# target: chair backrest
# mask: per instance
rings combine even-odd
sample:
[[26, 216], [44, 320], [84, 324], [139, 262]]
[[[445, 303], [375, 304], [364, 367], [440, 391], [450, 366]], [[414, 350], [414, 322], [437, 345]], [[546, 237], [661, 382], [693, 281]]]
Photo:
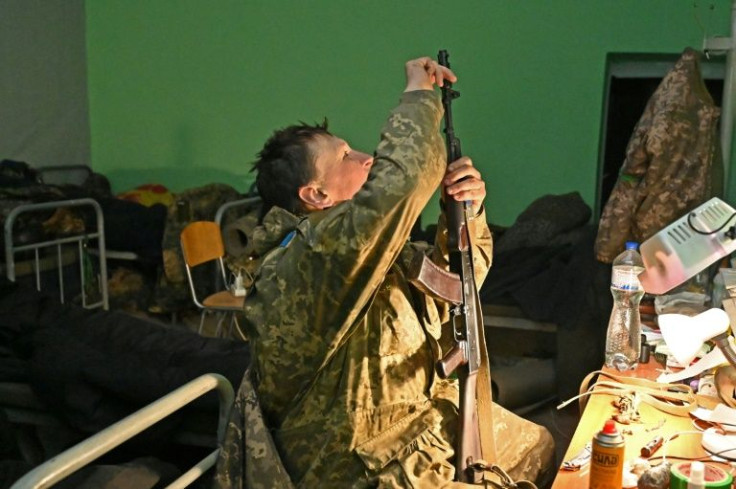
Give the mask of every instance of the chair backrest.
[[194, 302], [199, 308], [206, 308], [198, 296], [192, 273], [192, 268], [215, 261], [223, 284], [227, 282], [225, 268], [223, 260], [225, 253], [220, 227], [217, 223], [210, 221], [195, 221], [188, 224], [182, 231], [180, 235], [180, 243], [185, 264], [186, 272], [191, 294]]
[[187, 225], [180, 234], [180, 241], [185, 263], [190, 267], [195, 267], [201, 264], [224, 257], [225, 252], [221, 232], [219, 225], [212, 221], [195, 221]]

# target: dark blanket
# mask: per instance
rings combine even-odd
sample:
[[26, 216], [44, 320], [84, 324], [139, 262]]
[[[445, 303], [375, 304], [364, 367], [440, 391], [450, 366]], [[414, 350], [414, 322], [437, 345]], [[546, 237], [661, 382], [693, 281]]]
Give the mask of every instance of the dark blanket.
[[[98, 200], [104, 215], [106, 248], [109, 250], [133, 252], [145, 263], [160, 264], [162, 260], [162, 241], [168, 208], [162, 204], [156, 204], [149, 207], [135, 202], [119, 199], [109, 198]], [[93, 228], [92, 222], [87, 225]]]
[[494, 247], [493, 265], [480, 291], [482, 302], [487, 304], [514, 303], [531, 319], [558, 324], [555, 366], [558, 398], [566, 399], [578, 393], [579, 384], [590, 371], [599, 369], [604, 360], [605, 334], [612, 305], [610, 289], [610, 266], [596, 261], [593, 250], [597, 227], [588, 223], [591, 211], [576, 192], [563, 195], [548, 195], [536, 200], [517, 218], [516, 222], [498, 238]]
[[[59, 304], [57, 296], [47, 296], [30, 287], [15, 284], [3, 279], [0, 283], [0, 381], [29, 383], [35, 393], [53, 413], [84, 433], [96, 432], [204, 373], [221, 373], [235, 386], [239, 385], [249, 360], [249, 346], [244, 342], [202, 337], [181, 327], [173, 327], [115, 311], [87, 310], [77, 306]], [[192, 408], [217, 414], [217, 395], [213, 392], [192, 404]], [[167, 434], [159, 429], [156, 436], [161, 437]], [[171, 421], [169, 429], [177, 424]]]

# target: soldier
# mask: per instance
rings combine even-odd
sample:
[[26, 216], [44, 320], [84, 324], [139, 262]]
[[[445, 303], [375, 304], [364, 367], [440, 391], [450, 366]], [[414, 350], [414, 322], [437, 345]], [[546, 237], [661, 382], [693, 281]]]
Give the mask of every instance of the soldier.
[[[450, 198], [471, 202], [476, 216], [471, 223], [477, 279], [483, 279], [491, 261], [492, 242], [484, 211], [485, 183], [467, 156], [446, 166], [446, 153], [439, 129], [443, 108], [433, 86], [457, 80], [454, 74], [428, 57], [406, 62], [407, 88], [382, 130], [380, 143], [373, 156], [353, 149], [348, 142], [330, 133], [325, 125], [294, 125], [278, 131], [267, 141], [255, 164], [257, 188], [264, 202], [262, 224], [253, 235], [254, 246], [264, 259], [244, 309], [248, 334], [254, 344], [253, 378], [262, 411], [284, 466], [294, 486], [301, 488], [354, 488], [456, 487], [452, 457], [457, 425], [458, 384], [438, 378], [433, 368], [446, 350], [448, 305], [426, 296], [407, 282], [407, 269], [416, 253], [426, 253], [437, 263], [447, 267], [444, 217], [440, 221], [434, 247], [408, 242], [411, 228], [440, 183]], [[515, 479], [534, 479], [553, 465], [554, 445], [548, 431], [494, 405], [497, 464]], [[237, 404], [218, 464], [216, 481], [225, 488], [244, 484], [243, 431], [250, 429], [240, 412], [248, 402]], [[249, 483], [267, 488], [276, 484], [266, 475], [251, 474]]]

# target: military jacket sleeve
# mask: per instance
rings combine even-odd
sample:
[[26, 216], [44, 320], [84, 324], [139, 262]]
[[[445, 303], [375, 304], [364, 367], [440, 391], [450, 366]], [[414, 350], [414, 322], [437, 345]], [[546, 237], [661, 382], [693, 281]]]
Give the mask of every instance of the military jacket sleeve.
[[271, 410], [271, 421], [277, 424], [294, 400], [338, 348], [349, 338], [353, 324], [369, 306], [374, 295], [408, 239], [413, 224], [441, 181], [446, 163], [445, 149], [438, 131], [442, 110], [438, 95], [431, 90], [403, 93], [401, 103], [391, 114], [384, 126], [368, 180], [354, 197], [328, 210], [311, 214], [298, 224], [294, 238], [264, 259], [256, 285], [256, 294], [246, 302], [246, 315], [257, 336], [256, 347], [257, 370], [262, 374], [259, 389], [263, 406]]

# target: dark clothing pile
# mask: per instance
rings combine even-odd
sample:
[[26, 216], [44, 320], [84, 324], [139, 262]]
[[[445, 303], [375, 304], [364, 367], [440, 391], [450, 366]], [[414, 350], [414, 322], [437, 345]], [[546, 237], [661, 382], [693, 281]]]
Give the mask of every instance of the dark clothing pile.
[[593, 248], [597, 229], [588, 223], [592, 212], [577, 192], [561, 195], [549, 195], [539, 198], [520, 214], [515, 223], [495, 239], [493, 264], [480, 292], [483, 304], [515, 304], [532, 320], [557, 323], [556, 373], [558, 398], [566, 399], [576, 394], [581, 381], [589, 372], [600, 368], [604, 360], [605, 332], [612, 305], [610, 290], [610, 266], [596, 261]]
[[[29, 383], [38, 398], [57, 416], [82, 433], [95, 433], [200, 375], [212, 372], [222, 374], [235, 386], [239, 385], [250, 358], [249, 344], [239, 341], [202, 337], [181, 327], [168, 326], [146, 319], [115, 311], [88, 310], [74, 305], [59, 305], [57, 296], [48, 296], [30, 287], [16, 284], [3, 279], [0, 283], [0, 381]], [[212, 412], [215, 420], [218, 412], [217, 394], [211, 393], [192, 403], [192, 410]], [[178, 423], [174, 416], [167, 426], [152, 428], [148, 439], [163, 440]]]

